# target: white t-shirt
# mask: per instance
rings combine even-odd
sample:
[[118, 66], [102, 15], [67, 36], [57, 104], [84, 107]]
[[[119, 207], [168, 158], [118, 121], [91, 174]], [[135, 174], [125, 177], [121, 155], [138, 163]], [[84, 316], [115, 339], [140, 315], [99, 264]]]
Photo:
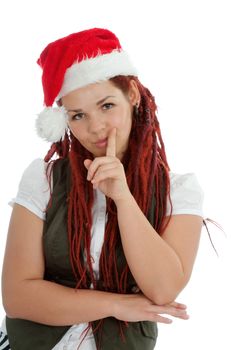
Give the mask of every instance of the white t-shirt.
[[[20, 181], [17, 195], [9, 204], [17, 203], [25, 207], [43, 220], [45, 219], [45, 210], [47, 206], [50, 194], [48, 181], [45, 173], [47, 164], [41, 159], [35, 159], [25, 170]], [[173, 209], [172, 215], [187, 214], [197, 215], [203, 217], [203, 192], [194, 173], [181, 174], [177, 174], [170, 172], [171, 190], [171, 198]], [[93, 220], [91, 250], [91, 254], [93, 258], [93, 266], [94, 272], [98, 275], [99, 258], [103, 242], [106, 220], [107, 222], [106, 211], [106, 196], [98, 189], [94, 191], [94, 204], [92, 210]], [[79, 338], [87, 326], [86, 322], [71, 327], [56, 346], [51, 350], [60, 350], [64, 349], [71, 350], [76, 350], [81, 338]], [[79, 350], [96, 350], [93, 334], [90, 332], [81, 346]], [[167, 216], [170, 212], [170, 206], [168, 203]], [[6, 333], [4, 321], [2, 329]]]
[[[45, 163], [42, 159], [38, 158], [33, 161], [25, 170], [20, 181], [17, 196], [9, 204], [13, 205], [14, 201], [15, 202], [24, 206], [42, 219], [45, 220], [45, 211], [49, 198], [49, 187], [45, 172], [47, 163]], [[203, 199], [204, 195], [202, 190], [194, 173], [178, 174], [170, 172], [171, 190], [171, 198], [173, 209], [173, 215], [182, 214], [189, 214], [198, 215], [203, 217]], [[170, 206], [168, 201], [167, 213], [169, 216]]]

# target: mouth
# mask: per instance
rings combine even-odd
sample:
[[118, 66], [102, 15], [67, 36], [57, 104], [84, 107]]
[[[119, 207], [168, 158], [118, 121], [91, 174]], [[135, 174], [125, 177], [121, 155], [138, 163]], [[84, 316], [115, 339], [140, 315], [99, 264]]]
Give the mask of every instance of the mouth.
[[106, 137], [105, 139], [101, 139], [94, 143], [96, 147], [101, 148], [103, 148], [107, 146], [107, 142], [108, 140]]

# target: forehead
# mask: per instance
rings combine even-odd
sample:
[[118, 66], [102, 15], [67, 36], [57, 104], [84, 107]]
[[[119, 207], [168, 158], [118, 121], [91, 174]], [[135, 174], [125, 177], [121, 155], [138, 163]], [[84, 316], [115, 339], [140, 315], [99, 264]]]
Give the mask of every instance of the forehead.
[[109, 81], [104, 81], [102, 82], [94, 83], [81, 88], [79, 88], [69, 93], [63, 97], [62, 98], [63, 103], [69, 105], [69, 107], [73, 107], [74, 102], [75, 103], [75, 107], [82, 108], [82, 106], [88, 103], [88, 104], [95, 103], [104, 98], [107, 96], [113, 96], [117, 98], [119, 98], [123, 96], [123, 94], [120, 89], [113, 85], [113, 83]]

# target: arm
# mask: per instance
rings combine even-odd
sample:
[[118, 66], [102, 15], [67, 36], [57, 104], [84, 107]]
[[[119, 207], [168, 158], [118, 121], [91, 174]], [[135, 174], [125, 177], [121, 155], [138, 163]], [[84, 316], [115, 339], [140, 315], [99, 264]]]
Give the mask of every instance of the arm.
[[166, 323], [170, 323], [169, 319], [160, 315], [164, 313], [180, 318], [187, 319], [185, 307], [181, 304], [174, 303], [163, 307], [159, 307], [153, 304], [149, 299], [142, 295], [137, 294], [133, 295], [121, 295], [99, 291], [91, 290], [77, 290], [59, 285], [55, 283], [43, 280], [44, 272], [44, 262], [42, 246], [42, 239], [43, 221], [24, 207], [15, 204], [13, 210], [10, 222], [2, 274], [2, 288], [3, 304], [8, 317], [25, 319], [40, 323], [57, 326], [68, 325], [96, 320], [111, 316], [127, 321], [148, 320]]
[[138, 206], [128, 187], [124, 170], [123, 165], [116, 156], [116, 131], [114, 128], [110, 133], [106, 153], [106, 157], [98, 157], [93, 160], [85, 160], [84, 164], [88, 170], [88, 174], [87, 179], [93, 183], [94, 188], [98, 188], [106, 195], [113, 199], [117, 207], [118, 222], [124, 251], [130, 269], [139, 287], [144, 294], [156, 304], [162, 305], [169, 303], [174, 300], [179, 293], [186, 285], [190, 277], [198, 247], [202, 224], [202, 217], [195, 215], [176, 215], [172, 217], [162, 237], [153, 228]]
[[174, 300], [187, 283], [190, 277], [198, 247], [202, 223], [202, 218], [194, 215], [173, 215], [162, 237], [158, 235], [138, 206], [132, 195], [128, 195], [124, 199], [116, 201], [119, 225], [124, 252], [131, 271], [140, 288], [145, 295], [159, 305], [166, 304]]
[[55, 283], [43, 280], [44, 272], [44, 262], [42, 246], [42, 239], [43, 221], [24, 207], [15, 204], [13, 210], [10, 223], [3, 267], [2, 282], [3, 303], [8, 317], [28, 319], [37, 322], [53, 325], [66, 325], [98, 319], [111, 315], [111, 299], [112, 295], [102, 292], [90, 290], [77, 290], [59, 285]]

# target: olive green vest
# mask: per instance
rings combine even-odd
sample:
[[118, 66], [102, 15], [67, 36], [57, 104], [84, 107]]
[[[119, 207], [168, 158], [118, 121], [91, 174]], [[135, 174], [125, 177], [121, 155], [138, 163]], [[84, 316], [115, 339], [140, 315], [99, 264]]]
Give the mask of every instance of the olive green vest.
[[[45, 274], [44, 279], [58, 283], [75, 289], [76, 282], [72, 270], [69, 257], [69, 245], [67, 235], [67, 194], [70, 188], [70, 171], [68, 159], [57, 161], [53, 169], [53, 198], [51, 206], [48, 208], [44, 225], [43, 242], [45, 261]], [[51, 350], [61, 339], [71, 326], [51, 326], [20, 319], [13, 319], [6, 317], [6, 326], [10, 344], [12, 350]], [[112, 317], [104, 319], [103, 326], [101, 330], [101, 350], [153, 350], [155, 346], [157, 337], [157, 324], [149, 321], [137, 322], [128, 322], [128, 328], [124, 327], [125, 342], [123, 342], [119, 334], [119, 321]], [[120, 242], [117, 255], [118, 257], [117, 263], [118, 267], [125, 266], [125, 258], [122, 247]], [[131, 273], [127, 285], [130, 291], [136, 284]], [[153, 215], [155, 203], [153, 201], [148, 218], [153, 225]], [[100, 336], [98, 329], [94, 334], [96, 344], [99, 344]], [[101, 291], [101, 277], [97, 286]], [[98, 321], [93, 322], [94, 329]], [[80, 341], [77, 340], [77, 347]]]

